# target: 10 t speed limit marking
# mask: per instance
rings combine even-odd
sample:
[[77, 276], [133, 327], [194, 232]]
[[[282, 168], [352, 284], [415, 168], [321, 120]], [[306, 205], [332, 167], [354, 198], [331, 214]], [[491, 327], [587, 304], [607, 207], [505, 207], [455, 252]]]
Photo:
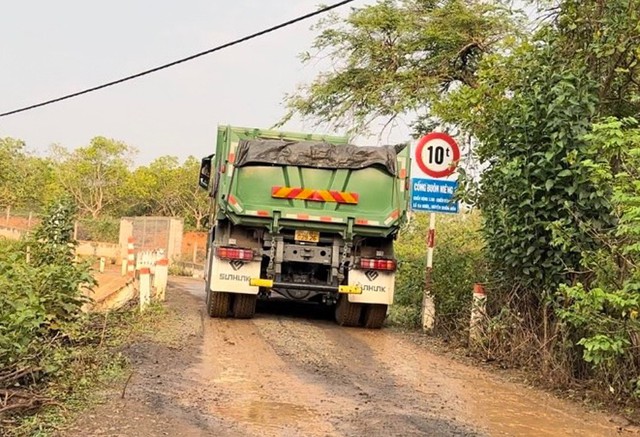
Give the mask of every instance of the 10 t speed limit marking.
[[460, 150], [457, 144], [449, 135], [438, 132], [433, 132], [421, 138], [417, 146], [415, 155], [416, 163], [422, 172], [426, 175], [435, 178], [444, 178], [454, 173], [456, 169], [457, 164], [460, 159]]

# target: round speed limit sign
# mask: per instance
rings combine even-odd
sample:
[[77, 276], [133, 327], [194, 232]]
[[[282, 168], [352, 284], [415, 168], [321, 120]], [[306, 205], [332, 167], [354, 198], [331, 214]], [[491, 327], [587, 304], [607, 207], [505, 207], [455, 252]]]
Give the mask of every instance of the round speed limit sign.
[[437, 132], [433, 132], [421, 138], [416, 148], [415, 155], [416, 163], [421, 171], [428, 176], [435, 178], [444, 178], [454, 173], [460, 157], [460, 150], [456, 142], [448, 134]]

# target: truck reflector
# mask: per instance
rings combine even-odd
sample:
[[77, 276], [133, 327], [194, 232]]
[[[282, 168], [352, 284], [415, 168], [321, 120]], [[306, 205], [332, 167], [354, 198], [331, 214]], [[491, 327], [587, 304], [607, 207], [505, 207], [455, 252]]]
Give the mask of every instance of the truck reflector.
[[246, 213], [248, 215], [263, 217], [270, 217], [271, 215], [271, 213], [269, 211], [265, 210], [247, 210]]
[[370, 220], [362, 218], [357, 218], [355, 219], [355, 223], [356, 225], [369, 226], [380, 226], [380, 222], [378, 221]]
[[389, 225], [394, 221], [398, 219], [400, 214], [399, 210], [394, 210], [387, 218], [384, 223], [386, 224], [384, 225]]
[[231, 194], [227, 197], [228, 203], [237, 213], [242, 213], [244, 210], [242, 206], [236, 197]]
[[306, 214], [285, 214], [284, 217], [288, 219], [308, 221], [317, 221], [329, 223], [329, 222], [334, 223], [345, 223], [343, 218], [324, 216], [314, 216]]
[[347, 192], [328, 190], [318, 190], [295, 187], [284, 187], [274, 186], [272, 189], [272, 197], [275, 198], [286, 199], [305, 200], [323, 202], [332, 202], [344, 204], [358, 204], [359, 198], [359, 194], [352, 192]]
[[224, 247], [219, 247], [216, 251], [218, 258], [228, 259], [233, 260], [253, 260], [254, 254], [252, 250], [248, 249], [243, 249]]
[[396, 269], [396, 264], [395, 260], [385, 259], [375, 259], [361, 258], [360, 263], [360, 268], [364, 270], [364, 269], [369, 270], [383, 270], [392, 271]]

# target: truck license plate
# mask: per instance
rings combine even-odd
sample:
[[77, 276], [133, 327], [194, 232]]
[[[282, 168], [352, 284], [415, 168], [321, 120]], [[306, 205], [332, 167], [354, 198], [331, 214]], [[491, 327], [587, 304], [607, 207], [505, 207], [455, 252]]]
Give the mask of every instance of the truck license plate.
[[315, 243], [319, 242], [320, 237], [320, 233], [316, 231], [298, 230], [295, 231], [295, 235], [294, 237], [296, 241], [299, 241]]

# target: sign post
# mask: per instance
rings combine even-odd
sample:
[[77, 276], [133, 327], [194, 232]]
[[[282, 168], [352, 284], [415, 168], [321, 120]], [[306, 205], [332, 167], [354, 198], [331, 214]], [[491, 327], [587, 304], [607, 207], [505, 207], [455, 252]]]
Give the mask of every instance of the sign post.
[[430, 292], [431, 288], [431, 278], [433, 263], [433, 252], [435, 245], [435, 213], [458, 213], [459, 205], [453, 198], [457, 185], [456, 169], [460, 158], [460, 150], [456, 142], [449, 135], [439, 132], [433, 132], [422, 137], [415, 147], [412, 152], [411, 207], [412, 211], [430, 211], [429, 229], [427, 239], [427, 255], [425, 277], [425, 290], [423, 295], [422, 314], [422, 320], [423, 330], [430, 331], [433, 327], [435, 320], [435, 306]]

